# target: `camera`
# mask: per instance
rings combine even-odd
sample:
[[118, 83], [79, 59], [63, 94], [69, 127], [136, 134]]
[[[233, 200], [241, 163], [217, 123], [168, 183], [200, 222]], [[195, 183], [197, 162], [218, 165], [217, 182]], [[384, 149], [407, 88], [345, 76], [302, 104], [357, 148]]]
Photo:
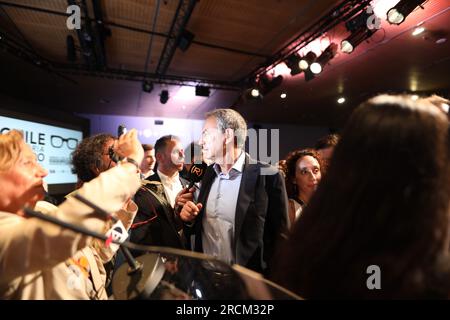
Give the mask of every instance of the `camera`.
[[127, 133], [127, 128], [123, 125], [119, 125], [118, 128], [118, 137], [120, 137], [122, 135]]
[[[114, 152], [113, 146], [112, 146], [108, 149], [108, 153], [110, 158], [113, 162], [118, 163], [121, 159], [122, 161], [121, 157]], [[127, 133], [127, 128], [123, 125], [119, 125], [118, 128], [118, 137], [120, 137], [122, 135]]]

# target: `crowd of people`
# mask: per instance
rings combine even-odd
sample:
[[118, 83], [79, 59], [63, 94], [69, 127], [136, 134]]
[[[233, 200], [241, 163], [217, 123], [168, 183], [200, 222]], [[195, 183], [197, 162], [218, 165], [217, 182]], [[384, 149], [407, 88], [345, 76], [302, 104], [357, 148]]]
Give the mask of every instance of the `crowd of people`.
[[[253, 270], [307, 299], [328, 298], [450, 298], [449, 222], [450, 218], [450, 131], [448, 114], [439, 107], [443, 100], [437, 97], [414, 100], [407, 96], [380, 95], [365, 102], [354, 111], [340, 135], [330, 134], [309, 147], [291, 151], [276, 167], [253, 159], [244, 151], [248, 128], [245, 119], [233, 109], [216, 109], [206, 114], [200, 140], [187, 148], [187, 156], [178, 137], [170, 135], [160, 137], [153, 146], [139, 143], [135, 129], [117, 138], [108, 134], [98, 134], [84, 139], [72, 154], [72, 166], [78, 178], [77, 187], [59, 207], [43, 200], [45, 171], [17, 129], [0, 135], [0, 226], [0, 299], [108, 299], [108, 289], [113, 273], [124, 259], [111, 247], [100, 241], [27, 216], [23, 208], [27, 207], [81, 226], [106, 234], [113, 224], [76, 199], [75, 194], [82, 195], [116, 217], [128, 233], [132, 243], [199, 251], [230, 264], [237, 264]], [[190, 183], [188, 172], [192, 163], [201, 161], [209, 164], [200, 183]], [[381, 286], [369, 286], [369, 267], [378, 267]], [[143, 252], [133, 251], [135, 257]]]

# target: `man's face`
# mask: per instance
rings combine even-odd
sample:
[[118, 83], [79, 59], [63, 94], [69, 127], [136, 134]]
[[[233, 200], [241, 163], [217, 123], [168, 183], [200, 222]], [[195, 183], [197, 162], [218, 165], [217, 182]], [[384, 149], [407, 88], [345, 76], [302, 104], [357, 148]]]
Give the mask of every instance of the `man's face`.
[[154, 170], [156, 160], [155, 157], [155, 151], [156, 150], [152, 149], [144, 152], [144, 157], [142, 162], [141, 163], [141, 169], [143, 172], [147, 172], [151, 170]]
[[167, 144], [159, 158], [159, 165], [160, 165], [167, 170], [177, 169], [175, 170], [180, 171], [183, 169], [184, 161], [185, 157], [183, 148], [180, 141], [175, 139], [171, 139]]
[[224, 134], [218, 128], [216, 118], [212, 117], [207, 118], [203, 127], [202, 134], [199, 143], [201, 146], [204, 159], [213, 162], [223, 157], [225, 138]]
[[115, 140], [111, 139], [107, 141], [106, 142], [103, 147], [103, 150], [99, 165], [97, 167], [97, 175], [117, 165], [114, 161], [112, 161], [109, 155], [109, 148], [114, 145]]
[[37, 161], [36, 157], [31, 148], [26, 143], [22, 142], [20, 155], [17, 161], [10, 169], [0, 173], [0, 188], [2, 191], [2, 207], [1, 209], [9, 212], [16, 213], [24, 206], [26, 205], [32, 208], [35, 206], [36, 202], [43, 199], [44, 195], [43, 179], [48, 173]]

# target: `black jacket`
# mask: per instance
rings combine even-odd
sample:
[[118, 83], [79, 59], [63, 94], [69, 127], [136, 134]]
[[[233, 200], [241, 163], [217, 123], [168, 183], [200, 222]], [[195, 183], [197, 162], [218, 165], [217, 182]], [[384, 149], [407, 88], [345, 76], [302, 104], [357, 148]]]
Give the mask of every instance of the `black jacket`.
[[[237, 203], [235, 218], [235, 248], [236, 263], [267, 275], [268, 268], [277, 246], [286, 236], [289, 222], [288, 217], [287, 198], [284, 180], [276, 168], [266, 164], [253, 160], [246, 154]], [[191, 234], [195, 236], [194, 250], [202, 253], [202, 221], [212, 183], [217, 176], [212, 165], [208, 167], [202, 182], [198, 202], [202, 203], [203, 207], [192, 226], [185, 225], [185, 233], [189, 240]], [[260, 175], [262, 168], [270, 169], [273, 174], [269, 175]]]
[[[171, 247], [183, 249], [185, 247], [183, 239], [178, 232], [181, 228], [181, 223], [176, 217], [173, 209], [167, 200], [157, 172], [146, 180], [143, 180], [141, 187], [134, 196], [134, 201], [138, 207], [138, 211], [131, 227], [130, 238], [130, 242], [146, 245]], [[131, 252], [136, 255], [142, 254], [137, 252]]]

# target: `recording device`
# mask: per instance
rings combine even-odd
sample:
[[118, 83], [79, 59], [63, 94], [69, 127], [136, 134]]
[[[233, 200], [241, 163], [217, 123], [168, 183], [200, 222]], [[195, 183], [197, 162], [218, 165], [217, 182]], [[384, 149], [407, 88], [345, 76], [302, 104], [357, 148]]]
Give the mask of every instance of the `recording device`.
[[[108, 153], [110, 158], [113, 162], [118, 163], [122, 158], [114, 152], [113, 146], [112, 146], [108, 149]], [[118, 128], [118, 137], [122, 136], [122, 135], [127, 133], [127, 128], [123, 125], [119, 125]]]
[[118, 128], [118, 137], [120, 137], [122, 135], [127, 133], [127, 128], [123, 125], [119, 125]]
[[193, 187], [195, 183], [200, 182], [202, 179], [205, 173], [207, 168], [207, 164], [204, 162], [200, 163], [202, 164], [194, 164], [193, 163], [188, 173], [187, 177], [190, 182], [188, 188], [189, 189]]

